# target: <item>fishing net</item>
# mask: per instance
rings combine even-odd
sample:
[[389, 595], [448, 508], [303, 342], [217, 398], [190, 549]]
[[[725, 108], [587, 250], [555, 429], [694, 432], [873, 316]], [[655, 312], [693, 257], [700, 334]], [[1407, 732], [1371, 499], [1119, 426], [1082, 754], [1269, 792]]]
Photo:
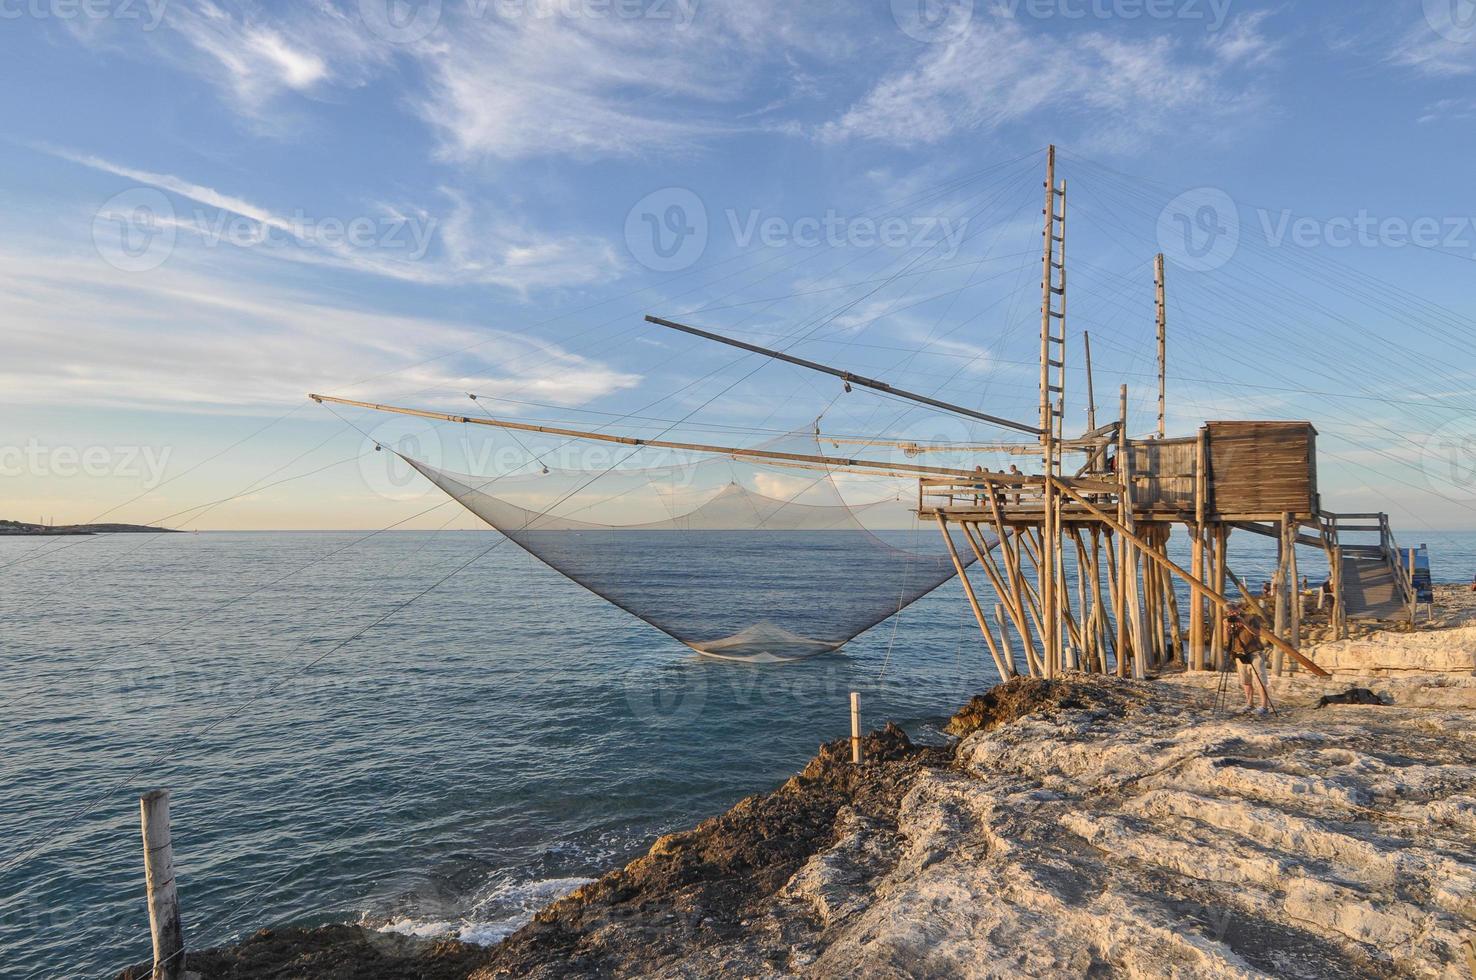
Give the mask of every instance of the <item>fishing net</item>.
[[[705, 655], [755, 662], [792, 660], [829, 652], [926, 595], [956, 573], [936, 524], [919, 525], [915, 515], [916, 481], [895, 475], [870, 475], [758, 463], [726, 457], [701, 457], [678, 465], [553, 468], [537, 461], [529, 471], [467, 475], [409, 458], [407, 462], [447, 494], [537, 558], [576, 583]], [[764, 447], [819, 455], [819, 444], [812, 438]], [[972, 558], [966, 540], [954, 536], [961, 561]]]

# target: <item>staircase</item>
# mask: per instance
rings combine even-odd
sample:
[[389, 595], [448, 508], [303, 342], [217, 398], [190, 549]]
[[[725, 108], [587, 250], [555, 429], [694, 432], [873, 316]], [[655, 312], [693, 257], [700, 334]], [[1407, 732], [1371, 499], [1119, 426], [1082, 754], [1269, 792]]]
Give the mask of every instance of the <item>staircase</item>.
[[[1400, 561], [1398, 547], [1385, 514], [1362, 514], [1342, 515], [1323, 513], [1323, 532], [1335, 548], [1339, 558], [1344, 618], [1366, 620], [1412, 620], [1415, 600], [1413, 586]], [[1343, 544], [1344, 535], [1367, 535], [1378, 534], [1377, 544]]]

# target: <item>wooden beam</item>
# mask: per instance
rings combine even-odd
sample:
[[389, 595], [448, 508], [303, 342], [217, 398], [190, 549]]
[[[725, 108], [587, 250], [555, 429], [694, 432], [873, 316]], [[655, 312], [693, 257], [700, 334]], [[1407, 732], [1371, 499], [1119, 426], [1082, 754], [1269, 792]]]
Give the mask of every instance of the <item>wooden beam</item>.
[[893, 386], [885, 382], [856, 374], [714, 333], [659, 317], [649, 315], [644, 319], [648, 322], [733, 347], [755, 353], [842, 379], [845, 383], [857, 385], [956, 414], [1033, 435], [1040, 435], [1039, 430], [1026, 424], [990, 415]]
[[968, 470], [856, 459], [842, 459], [818, 455], [787, 453], [751, 449], [628, 437], [586, 431], [520, 423], [494, 418], [478, 418], [374, 403], [317, 394], [308, 394], [314, 402], [339, 404], [390, 413], [512, 430], [534, 432], [632, 446], [664, 448], [746, 458], [822, 464], [839, 468], [854, 467], [937, 475], [961, 478], [976, 478], [978, 473]]
[[1012, 671], [1008, 669], [996, 644], [983, 611], [947, 528], [947, 520], [939, 514], [937, 521], [948, 551], [982, 633], [990, 650], [1002, 681], [1007, 680], [1012, 676]]

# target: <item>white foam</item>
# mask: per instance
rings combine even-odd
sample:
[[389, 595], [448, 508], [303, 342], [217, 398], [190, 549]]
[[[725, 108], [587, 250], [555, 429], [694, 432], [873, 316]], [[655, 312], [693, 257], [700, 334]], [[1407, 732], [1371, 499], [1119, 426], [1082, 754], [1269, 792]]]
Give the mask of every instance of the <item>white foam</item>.
[[[500, 883], [479, 899], [466, 916], [456, 919], [422, 919], [404, 916], [373, 926], [379, 931], [426, 939], [453, 937], [463, 942], [481, 946], [495, 945], [529, 922], [540, 908], [594, 880], [582, 877], [570, 877], [511, 883]], [[495, 910], [504, 914], [483, 918], [477, 913]]]

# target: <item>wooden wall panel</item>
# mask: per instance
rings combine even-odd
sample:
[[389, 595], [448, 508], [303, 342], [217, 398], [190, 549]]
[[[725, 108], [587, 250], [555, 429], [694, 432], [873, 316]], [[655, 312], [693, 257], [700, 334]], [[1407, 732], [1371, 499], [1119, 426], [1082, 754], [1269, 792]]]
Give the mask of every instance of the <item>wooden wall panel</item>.
[[1317, 511], [1316, 490], [1315, 429], [1306, 422], [1208, 422], [1208, 439], [1210, 512], [1220, 515], [1265, 515], [1287, 512], [1309, 516]]

